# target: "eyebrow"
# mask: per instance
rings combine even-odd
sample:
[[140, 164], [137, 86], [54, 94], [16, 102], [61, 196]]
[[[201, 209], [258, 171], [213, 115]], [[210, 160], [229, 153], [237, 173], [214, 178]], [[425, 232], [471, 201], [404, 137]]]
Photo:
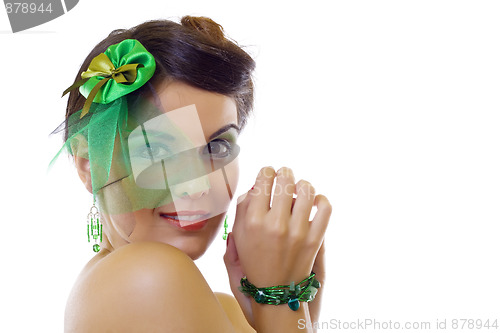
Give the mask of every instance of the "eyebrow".
[[[169, 134], [164, 132], [153, 130], [148, 130], [144, 128], [143, 124], [140, 125], [142, 132], [143, 136], [140, 136], [144, 138], [151, 136], [149, 137], [159, 137], [169, 141], [174, 141], [177, 139], [176, 138]], [[222, 127], [216, 131], [212, 134], [210, 136], [208, 139], [209, 141], [224, 133], [228, 131], [232, 128], [236, 130], [239, 135], [241, 129], [235, 124], [233, 122]], [[148, 141], [147, 138], [146, 141]], [[147, 136], [146, 134], [147, 131]]]
[[[175, 137], [168, 133], [160, 131], [145, 128], [144, 123], [139, 126], [141, 129], [141, 134], [142, 132], [141, 138], [145, 139], [147, 143], [147, 137], [150, 137], [161, 138], [168, 141], [175, 141], [176, 139]], [[135, 139], [139, 136], [134, 136]]]
[[240, 129], [237, 125], [236, 126], [233, 122], [222, 127], [209, 136], [209, 140], [211, 140], [216, 137], [220, 135], [225, 132], [226, 132], [232, 128], [234, 128], [238, 133], [239, 135]]
[[142, 131], [144, 136], [146, 132], [147, 134], [147, 135], [151, 137], [162, 138], [169, 141], [176, 141], [177, 138], [173, 136], [168, 133], [154, 130], [150, 130], [146, 129], [142, 128], [144, 129]]

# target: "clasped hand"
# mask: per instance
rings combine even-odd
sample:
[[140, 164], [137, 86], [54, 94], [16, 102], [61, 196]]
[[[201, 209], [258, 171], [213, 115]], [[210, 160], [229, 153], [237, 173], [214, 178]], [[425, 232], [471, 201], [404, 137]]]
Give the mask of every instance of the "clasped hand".
[[[322, 254], [324, 235], [331, 215], [332, 207], [325, 196], [315, 194], [315, 189], [309, 182], [302, 180], [295, 183], [293, 172], [288, 168], [280, 168], [276, 174], [272, 167], [265, 167], [260, 172], [252, 189], [239, 198], [233, 230], [228, 239], [228, 246], [224, 258], [230, 281], [231, 288], [249, 323], [253, 326], [253, 316], [251, 312], [251, 300], [237, 290], [241, 277], [246, 276], [251, 283], [258, 287], [268, 287], [278, 285], [285, 285], [303, 280], [314, 270], [321, 283], [324, 278], [324, 262]], [[313, 206], [318, 208], [311, 222], [309, 219]], [[274, 185], [274, 194], [271, 193]]]

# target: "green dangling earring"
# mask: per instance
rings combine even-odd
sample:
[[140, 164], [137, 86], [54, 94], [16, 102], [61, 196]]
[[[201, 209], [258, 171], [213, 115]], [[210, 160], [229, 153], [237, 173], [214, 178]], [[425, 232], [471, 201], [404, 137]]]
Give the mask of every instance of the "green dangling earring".
[[224, 230], [223, 237], [222, 235], [223, 240], [227, 240], [228, 232], [227, 230], [228, 226], [227, 221], [227, 214], [224, 221]]
[[100, 218], [98, 209], [95, 203], [95, 195], [94, 197], [93, 204], [87, 217], [87, 230], [88, 242], [90, 243], [92, 238], [95, 244], [93, 246], [93, 251], [97, 253], [100, 251], [100, 246], [98, 243], [102, 242], [102, 225], [100, 222]]

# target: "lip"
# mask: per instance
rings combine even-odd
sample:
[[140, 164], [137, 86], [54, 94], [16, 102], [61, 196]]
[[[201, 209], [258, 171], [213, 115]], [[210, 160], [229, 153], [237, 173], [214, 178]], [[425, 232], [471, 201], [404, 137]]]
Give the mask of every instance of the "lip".
[[[177, 228], [186, 231], [196, 231], [200, 230], [204, 228], [208, 221], [209, 213], [205, 211], [180, 211], [178, 212], [168, 212], [160, 213], [160, 216], [164, 221]], [[200, 215], [199, 218], [192, 221], [182, 221], [183, 223], [181, 225], [181, 221], [168, 217], [171, 216], [191, 216], [194, 215]]]

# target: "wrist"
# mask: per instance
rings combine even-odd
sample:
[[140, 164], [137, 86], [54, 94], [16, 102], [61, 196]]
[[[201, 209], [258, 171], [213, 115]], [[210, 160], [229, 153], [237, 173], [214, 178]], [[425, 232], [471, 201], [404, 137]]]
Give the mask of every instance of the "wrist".
[[289, 285], [282, 285], [267, 287], [258, 287], [254, 285], [245, 277], [241, 278], [239, 290], [246, 295], [252, 297], [255, 302], [259, 304], [272, 305], [280, 305], [287, 304], [291, 310], [296, 311], [300, 308], [300, 302], [310, 302], [314, 299], [321, 285], [318, 280], [315, 279], [315, 273], [311, 273], [308, 277], [297, 283], [292, 281]]
[[296, 311], [292, 311], [286, 306], [272, 306], [265, 304], [260, 304], [252, 300], [251, 305], [254, 321], [254, 328], [259, 333], [268, 333], [285, 332], [289, 333], [296, 332], [313, 332], [303, 327], [312, 327], [309, 307], [307, 302]]

